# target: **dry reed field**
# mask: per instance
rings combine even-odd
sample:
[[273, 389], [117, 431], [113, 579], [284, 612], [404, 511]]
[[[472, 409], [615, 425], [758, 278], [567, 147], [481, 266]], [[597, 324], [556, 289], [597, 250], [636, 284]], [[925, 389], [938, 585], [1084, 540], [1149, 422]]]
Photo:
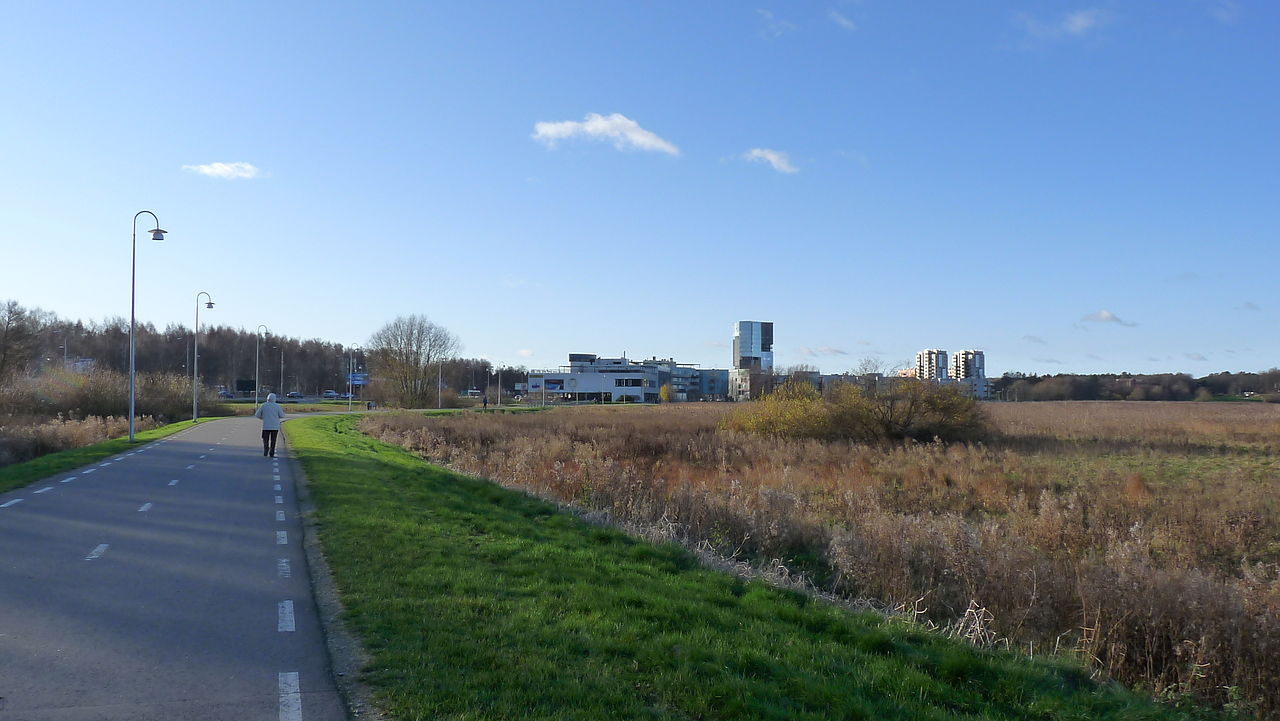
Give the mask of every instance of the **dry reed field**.
[[1016, 646], [1033, 653], [1072, 652], [1122, 682], [1174, 698], [1194, 697], [1270, 718], [1280, 712], [1280, 470], [1275, 451], [1280, 433], [1280, 408], [1271, 404], [1058, 402], [986, 405], [994, 436], [984, 444], [857, 445], [846, 442], [782, 440], [721, 429], [731, 405], [701, 404], [630, 408], [585, 407], [536, 414], [384, 415], [366, 417], [361, 430], [443, 464], [605, 515], [618, 523], [757, 563], [805, 574], [819, 589], [845, 597], [914, 609], [939, 626], [980, 618], [977, 639]]

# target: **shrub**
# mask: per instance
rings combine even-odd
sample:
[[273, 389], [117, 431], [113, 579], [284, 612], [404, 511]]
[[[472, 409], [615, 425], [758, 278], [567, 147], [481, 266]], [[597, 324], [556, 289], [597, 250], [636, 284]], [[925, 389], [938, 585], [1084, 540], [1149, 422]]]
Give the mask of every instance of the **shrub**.
[[908, 440], [953, 442], [983, 440], [988, 434], [987, 420], [977, 402], [964, 396], [954, 387], [906, 379], [894, 382], [887, 392], [870, 394], [854, 384], [837, 383], [824, 398], [810, 383], [793, 379], [757, 402], [741, 408], [726, 419], [725, 427], [732, 430], [789, 438], [875, 442]]

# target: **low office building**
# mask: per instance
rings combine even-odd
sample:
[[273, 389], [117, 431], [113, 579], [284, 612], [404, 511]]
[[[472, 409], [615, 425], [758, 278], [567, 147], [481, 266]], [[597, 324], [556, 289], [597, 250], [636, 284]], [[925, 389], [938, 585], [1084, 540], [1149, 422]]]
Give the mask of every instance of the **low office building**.
[[569, 364], [553, 370], [531, 371], [529, 375], [529, 398], [532, 403], [595, 402], [625, 402], [656, 403], [660, 401], [663, 386], [670, 387], [670, 402], [682, 402], [705, 400], [722, 400], [728, 395], [728, 370], [702, 369], [670, 359], [652, 359], [636, 361], [625, 358], [604, 358], [593, 354], [575, 353], [569, 355]]

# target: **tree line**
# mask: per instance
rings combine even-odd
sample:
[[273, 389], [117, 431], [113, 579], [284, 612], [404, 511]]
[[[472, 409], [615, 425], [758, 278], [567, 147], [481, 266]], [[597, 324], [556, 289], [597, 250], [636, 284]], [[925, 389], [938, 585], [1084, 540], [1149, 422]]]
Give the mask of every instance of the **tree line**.
[[[457, 358], [458, 338], [420, 315], [398, 318], [374, 333], [364, 348], [317, 339], [302, 339], [270, 333], [257, 336], [254, 331], [218, 325], [200, 327], [198, 373], [205, 388], [251, 389], [256, 371], [260, 392], [319, 394], [326, 390], [345, 392], [349, 370], [368, 373], [373, 383], [362, 396], [387, 404], [430, 408], [471, 388], [495, 390], [498, 369], [486, 359]], [[18, 375], [37, 375], [48, 369], [128, 372], [129, 322], [123, 318], [110, 318], [100, 322], [69, 321], [37, 308], [26, 308], [12, 300], [0, 302], [0, 384]], [[146, 322], [137, 324], [135, 366], [140, 374], [180, 374], [189, 378], [195, 365], [192, 329], [182, 324], [171, 324], [162, 329]], [[501, 368], [505, 395], [527, 376], [522, 367]]]
[[1032, 374], [1007, 373], [992, 382], [995, 398], [1011, 401], [1086, 400], [1144, 400], [1163, 401], [1207, 400], [1221, 396], [1259, 396], [1269, 400], [1280, 400], [1280, 369], [1274, 368], [1263, 372], [1222, 372], [1196, 378], [1188, 374], [1167, 373], [1161, 374], [1060, 374], [1040, 376]]

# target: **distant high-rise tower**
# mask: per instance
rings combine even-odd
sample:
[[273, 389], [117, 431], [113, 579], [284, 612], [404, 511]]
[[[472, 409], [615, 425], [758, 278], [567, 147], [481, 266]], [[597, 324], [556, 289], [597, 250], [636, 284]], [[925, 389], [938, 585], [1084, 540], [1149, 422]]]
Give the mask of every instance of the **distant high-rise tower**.
[[734, 324], [733, 349], [733, 368], [771, 373], [773, 369], [773, 322], [740, 321]]
[[936, 381], [944, 380], [948, 378], [947, 360], [948, 356], [947, 351], [939, 349], [927, 349], [916, 353], [916, 378], [921, 380]]
[[984, 352], [980, 350], [962, 350], [957, 352], [952, 356], [951, 365], [951, 378], [957, 380], [972, 378], [985, 378], [985, 365]]

